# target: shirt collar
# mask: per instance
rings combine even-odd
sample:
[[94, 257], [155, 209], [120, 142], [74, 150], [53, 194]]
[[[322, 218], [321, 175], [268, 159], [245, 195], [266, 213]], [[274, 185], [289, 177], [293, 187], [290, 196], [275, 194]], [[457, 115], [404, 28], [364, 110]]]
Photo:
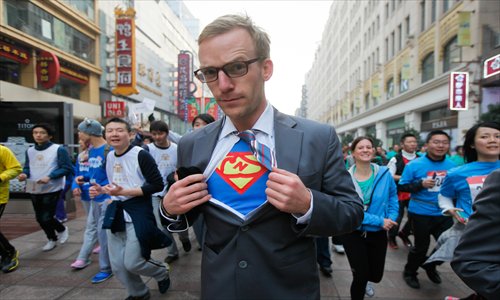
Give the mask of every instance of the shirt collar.
[[[273, 124], [274, 112], [272, 107], [268, 101], [267, 105], [264, 111], [259, 118], [252, 128], [252, 129], [257, 130], [266, 134], [273, 138], [274, 132], [274, 128]], [[226, 115], [223, 121], [223, 125], [219, 139], [222, 139], [226, 137], [236, 131], [237, 132], [236, 128], [230, 119]]]

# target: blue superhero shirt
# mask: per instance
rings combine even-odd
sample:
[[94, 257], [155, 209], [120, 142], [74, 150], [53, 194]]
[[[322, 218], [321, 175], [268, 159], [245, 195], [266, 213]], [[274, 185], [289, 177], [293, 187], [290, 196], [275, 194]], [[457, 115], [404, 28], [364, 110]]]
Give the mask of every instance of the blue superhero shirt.
[[252, 153], [249, 145], [245, 142], [241, 140], [237, 142], [226, 156], [219, 164], [207, 182], [209, 192], [213, 198], [223, 203], [230, 210], [236, 213], [245, 216], [256, 208], [265, 203], [267, 198], [265, 192], [269, 171], [262, 165], [257, 160]]

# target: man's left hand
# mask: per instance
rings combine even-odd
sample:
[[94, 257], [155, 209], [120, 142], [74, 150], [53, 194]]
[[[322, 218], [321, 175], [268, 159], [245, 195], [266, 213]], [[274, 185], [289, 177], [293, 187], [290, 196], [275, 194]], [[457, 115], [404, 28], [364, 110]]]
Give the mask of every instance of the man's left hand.
[[266, 193], [268, 202], [279, 210], [285, 212], [295, 214], [305, 214], [309, 210], [311, 203], [311, 195], [309, 190], [305, 186], [297, 175], [288, 171], [274, 167], [268, 178]]
[[46, 176], [44, 177], [43, 177], [36, 182], [36, 183], [41, 184], [46, 184], [50, 181], [50, 177]]

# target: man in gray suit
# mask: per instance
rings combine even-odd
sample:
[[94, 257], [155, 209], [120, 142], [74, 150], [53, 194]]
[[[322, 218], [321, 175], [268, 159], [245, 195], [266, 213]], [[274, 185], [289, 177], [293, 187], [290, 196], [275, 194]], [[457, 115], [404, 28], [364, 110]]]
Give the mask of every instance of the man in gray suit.
[[269, 37], [246, 16], [226, 15], [215, 20], [205, 28], [198, 39], [200, 67], [194, 74], [198, 79], [207, 84], [225, 114], [224, 118], [183, 137], [178, 144], [178, 167], [198, 167], [203, 174], [190, 175], [174, 183], [163, 200], [162, 214], [168, 221], [183, 220], [186, 216], [190, 223], [200, 213], [204, 214], [206, 227], [202, 258], [201, 295], [203, 299], [319, 299], [320, 295], [314, 236], [331, 236], [349, 232], [360, 226], [363, 216], [363, 207], [350, 178], [344, 167], [340, 144], [335, 131], [331, 126], [282, 114], [271, 106], [266, 99], [264, 84], [273, 74], [273, 63], [270, 58]]
[[451, 265], [456, 274], [471, 288], [479, 294], [487, 299], [500, 299], [500, 191], [500, 168], [488, 175], [484, 183], [482, 191], [479, 193], [473, 205], [474, 209], [474, 213], [470, 217], [464, 232], [454, 253], [454, 258]]

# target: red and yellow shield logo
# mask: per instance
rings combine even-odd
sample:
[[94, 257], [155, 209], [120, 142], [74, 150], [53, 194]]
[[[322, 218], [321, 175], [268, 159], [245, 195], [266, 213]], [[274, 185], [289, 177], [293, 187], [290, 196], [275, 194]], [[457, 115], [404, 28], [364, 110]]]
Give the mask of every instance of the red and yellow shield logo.
[[239, 194], [243, 194], [248, 188], [252, 186], [254, 182], [258, 180], [261, 176], [267, 172], [267, 169], [260, 164], [251, 152], [231, 152], [220, 163], [216, 170], [220, 177], [236, 190]]

